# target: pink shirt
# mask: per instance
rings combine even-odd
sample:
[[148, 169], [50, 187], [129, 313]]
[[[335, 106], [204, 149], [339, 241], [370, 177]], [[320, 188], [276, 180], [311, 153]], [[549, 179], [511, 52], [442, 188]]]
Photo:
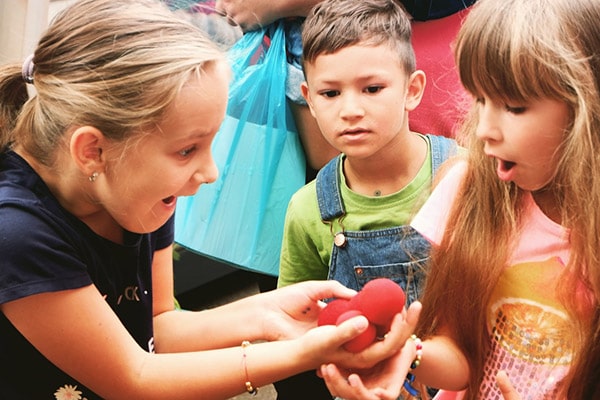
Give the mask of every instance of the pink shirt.
[[[505, 370], [522, 398], [536, 400], [556, 398], [556, 383], [566, 375], [572, 356], [568, 343], [571, 324], [564, 308], [553, 290], [560, 274], [569, 260], [568, 231], [548, 218], [538, 207], [532, 197], [528, 194], [523, 205], [527, 207], [523, 229], [509, 263], [498, 283], [487, 306], [487, 327], [491, 340], [491, 350], [487, 357], [484, 372], [484, 377], [479, 394], [479, 399], [502, 400], [502, 396], [495, 386], [495, 376], [499, 370]], [[456, 196], [459, 184], [466, 170], [466, 163], [461, 163], [451, 168], [414, 219], [411, 225], [435, 245], [440, 243], [453, 200]], [[441, 391], [435, 399], [462, 399], [462, 393]]]

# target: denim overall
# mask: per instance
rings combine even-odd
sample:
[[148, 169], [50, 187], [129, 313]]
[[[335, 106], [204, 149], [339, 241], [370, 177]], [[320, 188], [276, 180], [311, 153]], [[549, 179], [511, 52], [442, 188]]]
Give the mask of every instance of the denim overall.
[[[425, 276], [424, 267], [429, 255], [430, 243], [411, 227], [406, 225], [376, 230], [360, 231], [344, 231], [343, 224], [345, 210], [340, 189], [340, 164], [342, 157], [338, 156], [320, 170], [316, 179], [316, 184], [318, 203], [322, 221], [331, 225], [335, 218], [343, 231], [334, 234], [334, 241], [329, 268], [328, 279], [336, 280], [348, 287], [359, 291], [369, 280], [382, 277], [392, 279], [402, 287], [407, 297], [407, 305], [419, 298], [422, 284]], [[431, 147], [432, 176], [434, 176], [441, 163], [456, 151], [456, 142], [441, 136], [426, 135]]]

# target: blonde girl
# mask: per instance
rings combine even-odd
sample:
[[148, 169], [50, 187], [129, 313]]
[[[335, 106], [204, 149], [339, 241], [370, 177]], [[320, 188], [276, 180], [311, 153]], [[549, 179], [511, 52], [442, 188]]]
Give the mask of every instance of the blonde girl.
[[218, 174], [210, 152], [211, 142], [223, 119], [226, 110], [229, 70], [222, 53], [195, 27], [179, 19], [156, 0], [86, 0], [73, 4], [58, 16], [38, 44], [34, 54], [21, 63], [0, 67], [0, 364], [0, 398], [21, 399], [222, 399], [247, 391], [254, 394], [257, 387], [333, 360], [351, 368], [367, 367], [394, 353], [416, 321], [398, 318], [387, 338], [357, 355], [343, 351], [342, 344], [366, 329], [367, 321], [358, 317], [338, 327], [315, 328], [322, 298], [351, 296], [355, 293], [334, 282], [312, 282], [251, 297], [206, 312], [183, 312], [174, 310], [172, 264], [173, 218], [177, 197], [194, 194], [200, 185], [213, 182]]

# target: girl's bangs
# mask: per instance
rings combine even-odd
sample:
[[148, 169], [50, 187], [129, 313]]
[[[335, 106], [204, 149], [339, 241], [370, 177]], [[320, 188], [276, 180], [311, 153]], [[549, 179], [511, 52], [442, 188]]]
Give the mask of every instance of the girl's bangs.
[[[560, 86], [561, 80], [555, 68], [560, 63], [555, 52], [536, 35], [529, 31], [531, 26], [520, 26], [515, 30], [515, 20], [512, 25], [509, 19], [500, 23], [488, 19], [465, 24], [457, 39], [456, 50], [456, 60], [461, 80], [466, 90], [476, 97], [485, 95], [491, 99], [507, 102], [525, 103], [529, 100], [548, 97], [555, 98], [564, 91]], [[491, 18], [502, 18], [500, 14]]]

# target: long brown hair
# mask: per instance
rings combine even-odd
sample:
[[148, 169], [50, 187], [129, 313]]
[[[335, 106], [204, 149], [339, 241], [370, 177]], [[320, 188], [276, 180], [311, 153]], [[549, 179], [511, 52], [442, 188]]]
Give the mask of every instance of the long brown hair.
[[[581, 350], [590, 346], [594, 331], [588, 314], [582, 312], [581, 300], [590, 297], [572, 295], [578, 292], [593, 293], [596, 299], [600, 299], [600, 261], [598, 249], [600, 234], [600, 90], [600, 3], [595, 0], [478, 0], [459, 33], [456, 44], [456, 60], [463, 86], [475, 97], [484, 95], [494, 100], [523, 102], [547, 98], [565, 102], [570, 112], [571, 120], [559, 149], [560, 159], [550, 188], [556, 195], [562, 225], [570, 231], [571, 256], [559, 288], [559, 295], [573, 319], [575, 362], [562, 386], [562, 390], [582, 386], [581, 366], [589, 362], [590, 353]], [[474, 137], [478, 115], [475, 104], [462, 129], [465, 144], [469, 147], [467, 172], [447, 223], [447, 229], [439, 247], [432, 250], [432, 265], [422, 300], [424, 306], [418, 330], [422, 336], [432, 335], [442, 326], [446, 327], [469, 360], [471, 372], [467, 398], [475, 400], [483, 377], [484, 362], [489, 346], [485, 320], [486, 306], [519, 236], [521, 221], [523, 193], [515, 184], [500, 181], [496, 176], [494, 162], [485, 156], [482, 143]]]

